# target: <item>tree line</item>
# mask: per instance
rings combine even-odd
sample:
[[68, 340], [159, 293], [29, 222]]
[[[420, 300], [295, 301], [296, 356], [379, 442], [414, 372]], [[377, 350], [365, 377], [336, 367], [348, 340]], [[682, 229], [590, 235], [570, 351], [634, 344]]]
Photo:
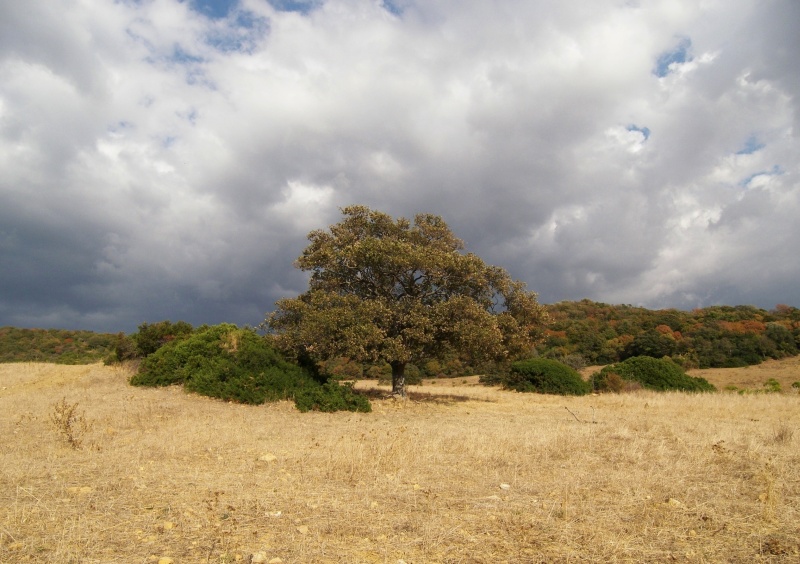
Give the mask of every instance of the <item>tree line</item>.
[[[766, 310], [750, 306], [715, 306], [687, 311], [673, 309], [655, 310], [627, 305], [612, 305], [586, 299], [579, 301], [565, 301], [544, 306], [550, 320], [534, 355], [558, 360], [575, 368], [616, 363], [635, 356], [668, 357], [686, 369], [697, 368], [740, 367], [800, 354], [800, 309], [785, 305]], [[50, 362], [64, 364], [84, 364], [107, 360], [112, 361], [144, 358], [172, 340], [184, 338], [196, 330], [186, 322], [143, 322], [133, 334], [98, 333], [85, 330], [0, 328], [0, 362]], [[452, 350], [445, 355], [420, 360], [405, 367], [405, 375], [411, 384], [423, 378], [455, 377], [498, 370], [498, 366], [490, 361], [476, 362]], [[367, 378], [385, 380], [391, 378], [391, 366], [381, 362], [360, 362], [346, 356], [335, 356], [320, 361], [319, 368], [323, 373], [346, 379]]]
[[759, 364], [765, 360], [782, 358], [800, 354], [800, 309], [781, 304], [769, 311], [752, 306], [714, 306], [687, 311], [674, 309], [654, 310], [628, 305], [610, 305], [585, 299], [580, 301], [552, 304], [547, 307], [550, 323], [539, 352], [546, 357], [558, 359], [572, 365], [602, 365], [619, 362], [631, 357], [644, 356], [658, 358], [669, 357], [685, 369], [698, 368], [737, 367]]
[[[365, 409], [351, 389], [336, 382], [373, 376], [391, 381], [393, 396], [405, 398], [407, 384], [422, 376], [484, 375], [485, 382], [515, 383], [524, 388], [556, 389], [587, 390], [576, 372], [567, 374], [552, 361], [575, 369], [587, 364], [612, 364], [640, 358], [664, 360], [651, 379], [641, 379], [643, 360], [635, 368], [641, 385], [657, 387], [664, 384], [681, 389], [704, 388], [703, 383], [676, 380], [670, 369], [742, 366], [798, 353], [800, 342], [800, 310], [782, 305], [769, 312], [750, 306], [715, 306], [690, 312], [609, 305], [586, 300], [543, 306], [521, 281], [513, 280], [507, 272], [466, 251], [441, 217], [429, 214], [397, 219], [362, 205], [342, 208], [343, 220], [325, 230], [314, 230], [295, 266], [310, 273], [308, 290], [295, 298], [281, 299], [261, 326], [264, 335], [229, 324], [196, 328], [185, 322], [143, 323], [135, 334], [94, 339], [98, 348], [112, 348], [106, 362], [139, 361], [139, 369], [131, 384], [155, 386], [181, 384], [191, 391], [251, 404], [282, 398], [303, 398], [298, 407]], [[612, 388], [620, 383], [607, 378], [602, 385]], [[63, 340], [73, 346], [76, 338], [64, 335]], [[625, 379], [624, 365], [614, 374]], [[64, 345], [54, 348], [64, 354]]]
[[114, 351], [118, 339], [118, 335], [81, 330], [45, 329], [31, 329], [6, 326], [0, 328], [0, 362], [47, 362], [61, 364], [87, 364], [101, 361]]

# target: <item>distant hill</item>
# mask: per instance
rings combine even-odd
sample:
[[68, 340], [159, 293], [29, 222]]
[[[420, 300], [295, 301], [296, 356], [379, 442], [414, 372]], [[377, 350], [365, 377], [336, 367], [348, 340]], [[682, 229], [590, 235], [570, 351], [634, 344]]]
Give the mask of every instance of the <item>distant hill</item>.
[[[586, 299], [579, 301], [566, 301], [546, 306], [551, 318], [545, 341], [538, 351], [543, 356], [564, 361], [578, 368], [585, 365], [610, 364], [634, 356], [670, 357], [686, 369], [701, 368], [725, 368], [755, 365], [769, 359], [779, 359], [800, 354], [800, 309], [780, 304], [770, 311], [750, 306], [716, 306], [688, 311], [674, 309], [654, 310], [628, 305], [611, 305]], [[2, 327], [0, 331], [0, 362], [38, 361], [65, 364], [85, 364], [103, 360], [113, 352], [122, 335], [85, 331], [29, 329]], [[455, 375], [464, 374], [463, 366], [459, 365]], [[149, 324], [142, 324], [140, 330], [149, 328]], [[151, 329], [161, 325], [153, 324]]]
[[654, 310], [628, 305], [612, 305], [586, 300], [575, 302], [561, 302], [547, 306], [551, 319], [546, 341], [539, 352], [545, 356], [567, 360], [574, 364], [609, 364], [634, 356], [670, 357], [686, 368], [705, 368], [738, 367], [758, 364], [768, 359], [778, 359], [800, 354], [800, 308], [781, 305], [770, 311], [750, 306], [716, 306], [688, 311], [672, 309]]
[[109, 355], [114, 348], [117, 338], [115, 334], [96, 333], [89, 331], [82, 331], [51, 329], [23, 329], [3, 326], [0, 330], [0, 362], [22, 362], [26, 361], [47, 362], [62, 364], [88, 364], [100, 361]]

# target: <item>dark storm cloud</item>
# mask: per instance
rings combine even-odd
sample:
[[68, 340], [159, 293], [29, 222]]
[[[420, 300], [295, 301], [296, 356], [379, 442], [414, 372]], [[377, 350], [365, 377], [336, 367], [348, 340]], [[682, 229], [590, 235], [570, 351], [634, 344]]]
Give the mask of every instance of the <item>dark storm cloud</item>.
[[796, 281], [800, 269], [791, 251], [800, 243], [798, 164], [798, 4], [789, 0], [767, 3], [743, 0], [715, 7], [687, 1], [655, 4], [596, 2], [579, 7], [538, 3], [316, 1], [306, 2], [141, 0], [81, 7], [58, 1], [0, 5], [0, 325], [74, 327], [131, 331], [142, 321], [173, 320], [259, 324], [276, 299], [303, 291], [307, 277], [292, 267], [309, 231], [338, 221], [340, 207], [359, 202], [395, 215], [441, 214], [472, 251], [526, 281], [546, 302], [587, 297], [614, 303], [690, 307], [715, 303], [800, 304]]

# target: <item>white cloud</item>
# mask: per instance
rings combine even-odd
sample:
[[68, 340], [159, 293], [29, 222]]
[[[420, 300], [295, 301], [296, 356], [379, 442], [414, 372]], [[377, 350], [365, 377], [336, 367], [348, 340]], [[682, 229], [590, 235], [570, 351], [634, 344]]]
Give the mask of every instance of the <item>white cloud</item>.
[[360, 202], [397, 215], [441, 213], [471, 249], [523, 279], [547, 301], [587, 297], [612, 302], [691, 306], [715, 302], [800, 304], [792, 250], [800, 243], [798, 162], [800, 72], [796, 64], [798, 5], [790, 0], [714, 2], [594, 2], [580, 6], [534, 2], [394, 2], [326, 0], [304, 13], [282, 11], [261, 0], [243, 0], [225, 17], [211, 18], [176, 0], [100, 3], [31, 0], [0, 6], [0, 232], [6, 267], [0, 275], [0, 324], [47, 324], [118, 329], [161, 318], [258, 323], [277, 297], [304, 289], [305, 277], [291, 268], [309, 230], [335, 222], [338, 207]]
[[327, 186], [317, 186], [296, 181], [289, 181], [283, 193], [284, 200], [271, 207], [281, 217], [286, 218], [294, 224], [308, 230], [318, 229], [324, 226], [323, 221], [334, 193], [333, 187]]

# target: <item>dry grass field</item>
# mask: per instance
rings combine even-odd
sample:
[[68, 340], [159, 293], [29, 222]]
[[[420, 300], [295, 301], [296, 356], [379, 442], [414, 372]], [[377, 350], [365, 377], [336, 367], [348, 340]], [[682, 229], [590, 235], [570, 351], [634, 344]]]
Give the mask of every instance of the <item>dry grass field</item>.
[[[742, 562], [800, 562], [800, 398], [788, 385], [800, 379], [799, 358], [758, 367], [701, 373], [716, 385], [758, 388], [770, 376], [781, 380], [786, 394], [723, 393], [700, 395], [639, 393], [568, 398], [510, 393], [476, 385], [474, 379], [426, 382], [405, 403], [381, 398], [388, 390], [366, 381], [359, 384], [375, 397], [373, 413], [300, 414], [288, 401], [254, 408], [185, 394], [181, 389], [130, 388], [126, 371], [101, 365], [0, 364], [0, 563], [199, 563], [258, 562], [311, 563]], [[72, 421], [64, 422], [69, 407], [75, 407]]]

